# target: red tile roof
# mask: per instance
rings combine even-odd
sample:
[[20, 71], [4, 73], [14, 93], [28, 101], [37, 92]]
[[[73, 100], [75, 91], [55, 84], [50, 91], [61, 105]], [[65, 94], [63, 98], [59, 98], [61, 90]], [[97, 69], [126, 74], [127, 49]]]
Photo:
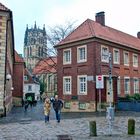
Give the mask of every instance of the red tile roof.
[[0, 4], [0, 10], [9, 11], [11, 10], [6, 7], [1, 3]]
[[24, 62], [24, 61], [22, 57], [15, 51], [15, 62], [25, 63]]
[[56, 72], [57, 58], [55, 57], [51, 57], [41, 60], [38, 62], [33, 70], [33, 74], [37, 75], [35, 74], [53, 73], [57, 73]]
[[27, 68], [25, 68], [24, 71], [24, 76], [27, 76], [28, 78], [28, 80], [25, 80], [24, 83], [27, 84], [32, 83], [36, 83], [36, 82], [33, 78], [31, 74]]
[[100, 24], [90, 19], [88, 19], [84, 22], [70, 34], [63, 40], [59, 42], [59, 44], [54, 47], [56, 47], [69, 43], [82, 40], [91, 38], [95, 37], [99, 38], [116, 43], [133, 48], [140, 50], [140, 39], [137, 38], [133, 36], [128, 34], [112, 28], [107, 26], [103, 26]]

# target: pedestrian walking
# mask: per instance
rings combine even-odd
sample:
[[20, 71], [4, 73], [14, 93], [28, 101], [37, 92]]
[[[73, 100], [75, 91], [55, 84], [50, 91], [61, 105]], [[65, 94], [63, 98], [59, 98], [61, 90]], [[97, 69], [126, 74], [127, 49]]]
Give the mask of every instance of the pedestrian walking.
[[53, 107], [56, 115], [56, 119], [58, 123], [60, 123], [60, 119], [61, 115], [60, 117], [61, 113], [61, 110], [63, 106], [63, 104], [62, 100], [58, 99], [58, 95], [55, 95], [55, 98], [53, 102]]
[[29, 103], [30, 102], [26, 101], [25, 100], [24, 107], [25, 113], [27, 111]]
[[28, 103], [29, 101], [30, 107], [32, 107], [33, 103], [33, 101], [32, 96], [28, 96], [27, 99]]
[[49, 100], [48, 96], [45, 100], [44, 105], [44, 111], [45, 119], [45, 123], [49, 122], [49, 118], [51, 106], [50, 98]]

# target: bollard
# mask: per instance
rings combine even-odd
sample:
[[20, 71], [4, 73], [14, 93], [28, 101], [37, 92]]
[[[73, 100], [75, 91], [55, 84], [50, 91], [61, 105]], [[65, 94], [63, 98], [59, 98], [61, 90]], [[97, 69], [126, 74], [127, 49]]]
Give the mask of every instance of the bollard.
[[128, 134], [130, 135], [134, 135], [135, 133], [135, 120], [133, 119], [129, 119], [128, 122]]
[[90, 126], [90, 136], [97, 136], [96, 127], [96, 121], [91, 121], [89, 122]]

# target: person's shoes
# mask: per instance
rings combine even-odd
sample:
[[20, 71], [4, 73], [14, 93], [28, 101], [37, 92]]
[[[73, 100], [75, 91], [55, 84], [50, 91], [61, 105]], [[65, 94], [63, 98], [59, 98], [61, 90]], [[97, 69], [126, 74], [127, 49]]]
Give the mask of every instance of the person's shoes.
[[60, 120], [56, 121], [59, 123], [60, 123]]

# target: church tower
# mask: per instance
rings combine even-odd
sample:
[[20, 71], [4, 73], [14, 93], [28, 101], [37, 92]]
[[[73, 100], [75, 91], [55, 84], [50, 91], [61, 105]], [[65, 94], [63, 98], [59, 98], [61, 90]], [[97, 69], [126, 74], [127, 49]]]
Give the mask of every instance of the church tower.
[[32, 28], [28, 29], [28, 25], [27, 25], [25, 33], [24, 42], [24, 60], [26, 64], [27, 69], [32, 72], [33, 69], [39, 60], [43, 58], [47, 57], [47, 38], [46, 34], [45, 25], [44, 25], [43, 29], [41, 29], [37, 28], [36, 23], [35, 21], [34, 28]]

